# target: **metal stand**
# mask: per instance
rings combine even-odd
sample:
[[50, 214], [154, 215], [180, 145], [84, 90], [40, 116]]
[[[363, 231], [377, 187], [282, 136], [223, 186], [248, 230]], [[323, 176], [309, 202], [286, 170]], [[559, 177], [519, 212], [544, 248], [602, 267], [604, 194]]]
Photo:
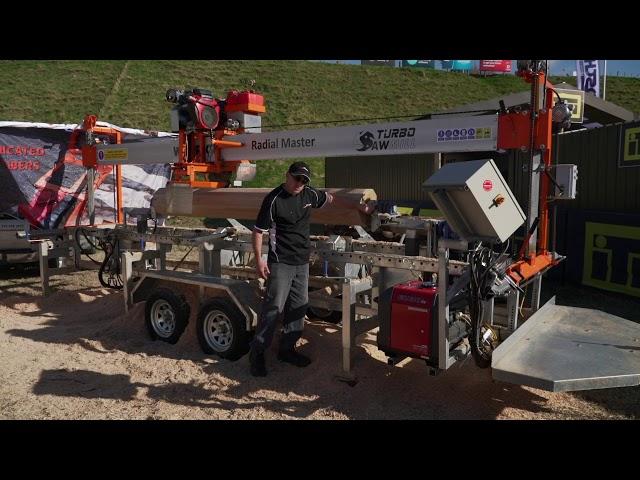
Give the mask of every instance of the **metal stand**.
[[440, 239], [438, 242], [438, 347], [438, 369], [443, 371], [447, 369], [456, 362], [456, 358], [449, 355], [449, 326], [448, 322], [449, 314], [449, 301], [447, 293], [449, 282], [449, 249], [466, 251], [468, 247], [468, 242], [461, 240], [452, 240]]
[[342, 374], [338, 378], [345, 381], [356, 381], [356, 377], [351, 372], [353, 357], [353, 352], [356, 337], [378, 326], [379, 324], [377, 315], [373, 315], [365, 319], [356, 320], [356, 299], [358, 294], [371, 289], [372, 285], [372, 281], [370, 278], [358, 279], [345, 278], [342, 287]]
[[[32, 240], [32, 242], [37, 243], [37, 247], [40, 275], [40, 280], [43, 297], [49, 295], [50, 291], [49, 281], [51, 276], [66, 274], [79, 269], [79, 259], [80, 253], [72, 234], [68, 239], [64, 239], [61, 241], [44, 238], [37, 240]], [[49, 266], [49, 259], [56, 259], [58, 262], [58, 268], [51, 269]], [[73, 266], [67, 266], [72, 256], [73, 258]], [[50, 237], [55, 239], [55, 236]]]
[[52, 245], [51, 241], [45, 241], [47, 240], [38, 242], [38, 249], [39, 261], [42, 295], [46, 297], [49, 293], [49, 283], [48, 252]]

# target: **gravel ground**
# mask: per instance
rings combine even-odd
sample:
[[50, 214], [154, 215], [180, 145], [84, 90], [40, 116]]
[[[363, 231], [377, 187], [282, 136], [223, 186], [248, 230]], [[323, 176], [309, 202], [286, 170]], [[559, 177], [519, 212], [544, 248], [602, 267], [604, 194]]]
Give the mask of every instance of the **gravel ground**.
[[[480, 370], [470, 361], [453, 367], [438, 377], [431, 377], [421, 362], [413, 360], [399, 367], [387, 367], [384, 355], [376, 349], [375, 330], [358, 338], [354, 369], [358, 382], [351, 386], [335, 378], [340, 371], [340, 329], [334, 325], [316, 321], [308, 322], [300, 348], [315, 360], [309, 367], [302, 369], [277, 362], [273, 351], [267, 356], [268, 377], [257, 379], [248, 374], [248, 357], [232, 362], [201, 353], [195, 334], [195, 314], [193, 310], [188, 328], [176, 346], [150, 340], [143, 323], [144, 304], [139, 304], [125, 315], [122, 294], [101, 288], [95, 271], [83, 271], [52, 278], [53, 293], [45, 299], [38, 294], [38, 277], [28, 276], [22, 271], [4, 271], [0, 280], [0, 419], [453, 419], [634, 419], [640, 416], [640, 387], [633, 387], [576, 393], [554, 393], [492, 381], [489, 370]], [[194, 291], [186, 290], [189, 300], [195, 300]]]

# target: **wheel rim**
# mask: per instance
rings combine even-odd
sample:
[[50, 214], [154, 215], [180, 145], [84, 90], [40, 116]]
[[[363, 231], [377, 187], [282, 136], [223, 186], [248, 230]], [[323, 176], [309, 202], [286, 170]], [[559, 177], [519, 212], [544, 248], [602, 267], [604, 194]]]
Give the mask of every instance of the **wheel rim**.
[[219, 352], [225, 351], [229, 349], [233, 340], [233, 328], [230, 320], [224, 312], [218, 310], [210, 311], [205, 318], [203, 327], [206, 341], [213, 349]]
[[166, 300], [160, 299], [153, 303], [151, 310], [151, 324], [156, 334], [163, 338], [168, 338], [175, 332], [175, 312], [169, 303]]

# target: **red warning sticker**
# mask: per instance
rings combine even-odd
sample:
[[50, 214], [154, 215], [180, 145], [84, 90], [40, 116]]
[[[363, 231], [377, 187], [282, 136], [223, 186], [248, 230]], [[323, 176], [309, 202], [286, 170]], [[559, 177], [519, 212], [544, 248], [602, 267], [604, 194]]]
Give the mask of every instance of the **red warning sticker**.
[[483, 183], [483, 189], [486, 191], [491, 191], [493, 187], [493, 184], [491, 180], [485, 180]]

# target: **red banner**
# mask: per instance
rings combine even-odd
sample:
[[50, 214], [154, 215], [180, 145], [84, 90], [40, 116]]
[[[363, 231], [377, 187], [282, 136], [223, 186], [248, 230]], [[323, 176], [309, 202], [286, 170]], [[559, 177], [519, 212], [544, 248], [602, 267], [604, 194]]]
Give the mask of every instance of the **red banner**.
[[512, 70], [512, 60], [480, 60], [480, 71], [491, 72], [501, 72], [510, 73]]

